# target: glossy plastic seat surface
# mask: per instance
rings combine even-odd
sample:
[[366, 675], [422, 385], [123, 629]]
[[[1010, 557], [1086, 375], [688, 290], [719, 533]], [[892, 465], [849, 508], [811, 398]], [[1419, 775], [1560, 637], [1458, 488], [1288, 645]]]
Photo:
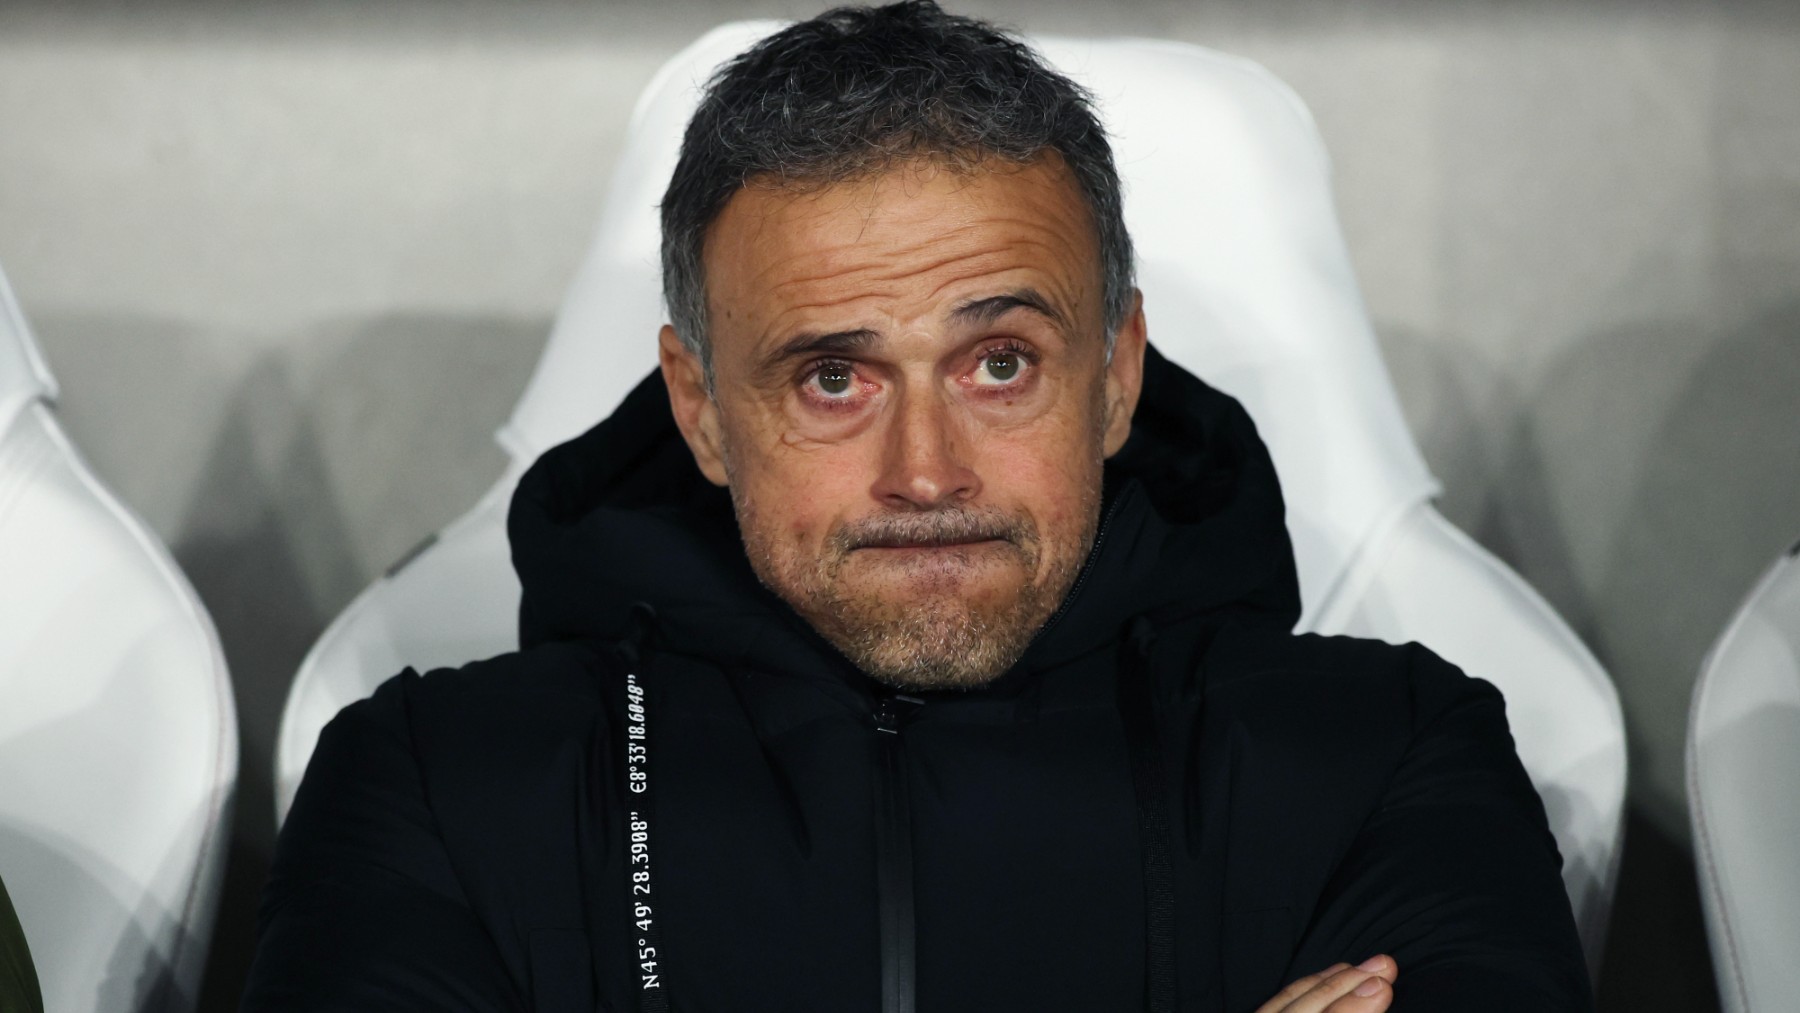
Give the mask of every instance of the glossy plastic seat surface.
[[1800, 828], [1800, 544], [1762, 576], [1703, 663], [1691, 706], [1687, 757], [1688, 797], [1707, 928], [1723, 1009], [1728, 1013], [1766, 1013], [1794, 1008], [1800, 993]]
[[0, 580], [0, 870], [27, 936], [48, 1010], [65, 1011], [183, 1011], [193, 1008], [210, 940], [237, 770], [237, 733], [230, 687], [213, 625], [186, 580], [150, 531], [94, 477], [58, 425], [50, 403], [56, 391], [4, 278], [0, 277]]

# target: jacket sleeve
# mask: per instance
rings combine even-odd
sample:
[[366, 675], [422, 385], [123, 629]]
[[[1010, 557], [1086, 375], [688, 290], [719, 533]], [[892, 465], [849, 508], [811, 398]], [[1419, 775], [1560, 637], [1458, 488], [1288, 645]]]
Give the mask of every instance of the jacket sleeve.
[[1289, 981], [1341, 960], [1355, 962], [1375, 953], [1392, 953], [1399, 967], [1392, 1013], [1591, 1010], [1594, 1001], [1570, 905], [1559, 874], [1561, 861], [1540, 799], [1516, 755], [1500, 692], [1414, 644], [1409, 673], [1414, 735], [1377, 806], [1355, 837], [1320, 901], [1290, 967]]
[[406, 707], [406, 684], [419, 678], [410, 670], [382, 685], [371, 698], [347, 707], [323, 730], [279, 839], [260, 914], [260, 936], [242, 1008], [247, 1011], [508, 1011], [526, 1008], [494, 945], [465, 898], [428, 808], [412, 746]]

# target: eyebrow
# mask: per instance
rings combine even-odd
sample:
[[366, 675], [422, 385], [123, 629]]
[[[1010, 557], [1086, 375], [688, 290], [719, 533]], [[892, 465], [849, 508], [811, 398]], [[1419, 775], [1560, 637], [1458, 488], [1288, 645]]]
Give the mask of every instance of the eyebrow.
[[825, 333], [803, 332], [791, 337], [760, 358], [758, 372], [764, 374], [775, 372], [792, 360], [828, 355], [850, 356], [861, 353], [880, 340], [880, 335], [869, 327]]
[[1036, 289], [1025, 287], [1001, 294], [973, 299], [958, 306], [951, 314], [952, 321], [965, 324], [982, 325], [990, 324], [1012, 310], [1023, 308], [1041, 315], [1060, 328], [1067, 328], [1067, 322], [1063, 315]]
[[[759, 359], [757, 372], [763, 376], [779, 372], [785, 364], [796, 360], [830, 355], [853, 356], [863, 353], [883, 339], [878, 332], [868, 327], [823, 333], [803, 332], [786, 339]], [[1066, 319], [1043, 295], [1033, 288], [1026, 287], [1004, 293], [972, 299], [957, 306], [950, 314], [951, 321], [967, 325], [988, 325], [1014, 309], [1027, 309], [1044, 317], [1059, 327], [1066, 328]]]

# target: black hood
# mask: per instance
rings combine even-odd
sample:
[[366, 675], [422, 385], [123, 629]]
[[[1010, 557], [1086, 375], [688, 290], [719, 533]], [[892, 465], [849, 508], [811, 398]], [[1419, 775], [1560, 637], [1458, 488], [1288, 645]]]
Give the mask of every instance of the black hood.
[[[652, 372], [603, 423], [543, 454], [523, 477], [512, 501], [508, 525], [513, 561], [522, 584], [520, 646], [570, 639], [621, 639], [629, 634], [631, 607], [642, 601], [655, 609], [659, 641], [727, 665], [743, 663], [776, 670], [820, 667], [850, 671], [847, 663], [754, 576], [744, 552], [728, 493], [703, 478], [674, 422], [661, 376]], [[1220, 612], [1289, 630], [1299, 617], [1299, 592], [1278, 480], [1266, 449], [1241, 405], [1149, 348], [1143, 390], [1129, 442], [1106, 466], [1102, 525], [1084, 570], [1064, 604], [1014, 670], [1021, 675], [1118, 641], [1125, 624], [1140, 615], [1159, 625]]]

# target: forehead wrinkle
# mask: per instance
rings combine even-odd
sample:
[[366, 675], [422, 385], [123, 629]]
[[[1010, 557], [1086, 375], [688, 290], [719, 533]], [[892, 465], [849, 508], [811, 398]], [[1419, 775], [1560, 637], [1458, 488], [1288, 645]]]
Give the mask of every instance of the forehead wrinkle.
[[[868, 281], [877, 283], [902, 281], [916, 275], [936, 273], [959, 262], [992, 256], [1001, 251], [985, 250], [944, 257], [922, 268], [910, 268], [898, 266], [885, 270], [889, 265], [874, 263], [846, 272], [832, 272], [793, 279], [771, 285], [770, 292], [785, 294], [799, 290], [811, 298], [779, 309], [771, 323], [771, 330], [777, 330], [781, 321], [797, 314], [834, 309], [857, 302], [893, 298], [896, 293], [889, 291], [869, 291], [866, 283], [856, 284], [860, 278], [875, 275]], [[935, 300], [940, 297], [944, 289], [986, 272], [978, 270], [957, 273], [932, 288], [926, 298]], [[828, 292], [834, 281], [849, 284], [851, 290], [838, 297], [831, 297]], [[825, 292], [811, 291], [823, 287]]]
[[[1047, 250], [1063, 246], [1066, 239], [1064, 226], [1074, 226], [1076, 232], [1086, 234], [1081, 224], [1067, 221], [1067, 214], [1054, 214], [1054, 222], [1046, 223], [1039, 215], [1007, 214], [982, 207], [977, 212], [980, 221], [963, 221], [949, 228], [930, 230], [880, 259], [895, 264], [895, 272], [885, 275], [891, 277], [902, 271], [908, 274], [930, 273], [958, 260], [998, 253], [1021, 246], [1036, 246]], [[972, 236], [976, 237], [1009, 227], [1027, 234], [979, 244], [980, 248], [962, 253], [952, 254], [921, 266], [903, 266], [902, 262], [921, 249], [931, 249]], [[855, 240], [826, 245], [813, 242], [808, 230], [801, 230], [802, 256], [843, 251], [854, 253], [864, 247], [866, 232], [879, 208], [871, 206], [858, 212], [862, 220]], [[819, 273], [781, 283], [783, 287], [839, 277], [847, 273], [864, 273], [883, 264], [869, 264], [834, 270], [825, 267]], [[796, 258], [781, 257], [758, 273], [753, 281], [780, 270]], [[762, 216], [759, 233], [766, 236], [773, 211]], [[1031, 233], [1048, 234], [1055, 238], [1033, 237]], [[916, 234], [920, 231], [913, 227], [908, 233]]]
[[[902, 282], [918, 276], [937, 273], [957, 263], [990, 255], [990, 250], [978, 253], [962, 254], [943, 257], [927, 265], [918, 267], [894, 263], [875, 262], [845, 271], [837, 271], [788, 280], [771, 286], [771, 291], [778, 293], [844, 284], [857, 289], [839, 298], [827, 298], [795, 305], [792, 309], [826, 308], [861, 299], [880, 298], [891, 293], [868, 290], [866, 286]], [[953, 284], [966, 274], [933, 287], [930, 295], [935, 297], [946, 284]]]
[[[798, 299], [795, 305], [776, 307], [757, 345], [779, 336], [782, 322], [862, 301], [904, 300], [910, 303], [943, 300], [946, 290], [984, 274], [1016, 276], [1005, 281], [996, 278], [996, 291], [1033, 286], [1074, 325], [1087, 288], [1086, 271], [1072, 270], [1070, 251], [1091, 246], [1092, 238], [1085, 216], [1073, 216], [1067, 201], [1041, 201], [1027, 211], [976, 198], [949, 209], [956, 224], [940, 225], [945, 216], [924, 205], [899, 205], [897, 214], [882, 224], [873, 252], [865, 231], [877, 221], [879, 200], [864, 201], [851, 192], [847, 202], [820, 215], [803, 209], [794, 217], [768, 204], [738, 208], [752, 232], [744, 240], [776, 257], [737, 256], [737, 263], [762, 261], [764, 266], [738, 282], [752, 309], [756, 290]], [[841, 215], [852, 220], [858, 239], [828, 241], [844, 234], [824, 220]], [[784, 203], [788, 209], [807, 204], [817, 209], [828, 190]], [[982, 177], [960, 174], [953, 192], [966, 194]], [[923, 296], [905, 292], [908, 280], [935, 282]], [[1067, 189], [1067, 180], [1042, 180], [1052, 188]], [[796, 268], [805, 271], [798, 277], [776, 278]], [[923, 253], [930, 254], [922, 263], [911, 263]], [[1036, 277], [1017, 278], [1021, 270]], [[944, 254], [944, 245], [960, 249]], [[833, 328], [828, 320], [817, 331]]]
[[[1039, 269], [1032, 272], [1039, 277], [1024, 283], [1012, 283], [996, 280], [991, 294], [975, 298], [1000, 298], [1028, 288], [1043, 299], [1051, 312], [1036, 314], [1044, 317], [1060, 332], [1072, 333], [1076, 325], [1076, 315], [1079, 299], [1067, 290], [1066, 280], [1058, 276], [1058, 272]], [[782, 308], [762, 335], [757, 344], [765, 344], [780, 337], [784, 329], [783, 322], [810, 312], [833, 309], [854, 303], [882, 299], [887, 293], [856, 291], [839, 298], [814, 300]], [[937, 302], [944, 298], [946, 290], [987, 274], [1008, 274], [1020, 269], [1018, 264], [995, 271], [977, 270], [956, 273], [933, 287], [923, 298], [925, 302]], [[960, 261], [969, 260], [1000, 252], [991, 250], [942, 260], [931, 269], [937, 270]], [[953, 305], [943, 314], [948, 319], [954, 319], [959, 307]], [[801, 279], [787, 285], [777, 286], [775, 292], [806, 282]], [[856, 328], [880, 335], [880, 328]], [[1028, 305], [1014, 308], [1034, 309]]]
[[938, 267], [946, 266], [959, 260], [971, 260], [984, 257], [999, 257], [1025, 249], [1040, 249], [1046, 256], [1035, 259], [1021, 258], [1021, 262], [1004, 265], [989, 271], [978, 270], [947, 279], [932, 289], [930, 295], [935, 298], [941, 295], [944, 289], [979, 274], [1021, 270], [1030, 271], [1059, 282], [1058, 271], [1051, 266], [1056, 262], [1051, 255], [1057, 249], [1053, 244], [1029, 240], [1015, 240], [997, 247], [945, 260]]
[[[1034, 262], [1005, 265], [993, 270], [977, 269], [946, 279], [931, 290], [929, 296], [936, 298], [947, 287], [975, 275], [1002, 270], [1035, 269], [1052, 278], [1059, 272], [1043, 268], [1043, 264], [1055, 262], [1052, 254], [1062, 245], [1053, 241], [1028, 238], [1016, 238], [984, 244], [980, 248], [948, 254], [923, 265], [903, 264], [907, 253], [936, 245], [942, 238], [934, 237], [919, 242], [912, 248], [889, 257], [870, 258], [870, 262], [845, 269], [829, 270], [777, 283], [770, 288], [776, 292], [874, 274], [878, 280], [893, 280], [937, 273], [962, 262], [1001, 257], [1025, 249], [1041, 250], [1046, 256]], [[828, 306], [853, 300], [869, 293], [858, 294], [813, 305]], [[757, 275], [761, 277], [778, 269], [773, 266]]]

